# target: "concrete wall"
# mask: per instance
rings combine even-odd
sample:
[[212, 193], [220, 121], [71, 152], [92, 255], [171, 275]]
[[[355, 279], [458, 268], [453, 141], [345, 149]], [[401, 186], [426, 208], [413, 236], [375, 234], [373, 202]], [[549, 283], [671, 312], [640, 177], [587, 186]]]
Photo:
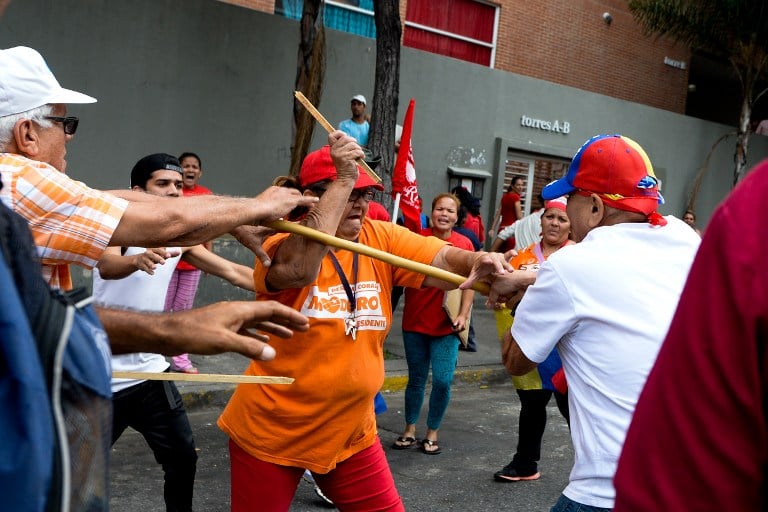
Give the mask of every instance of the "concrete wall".
[[[287, 172], [290, 158], [292, 98], [299, 30], [297, 22], [212, 0], [21, 0], [12, 2], [0, 22], [0, 46], [28, 45], [40, 50], [63, 85], [98, 97], [97, 105], [72, 106], [69, 113], [82, 117], [78, 135], [68, 146], [68, 174], [98, 188], [126, 187], [130, 170], [137, 159], [151, 152], [195, 151], [202, 156], [205, 173], [201, 182], [220, 194], [253, 195], [266, 188], [274, 176]], [[546, 82], [405, 48], [402, 52], [399, 116], [401, 120], [410, 97], [417, 98], [413, 145], [421, 194], [427, 200], [448, 187], [447, 165], [479, 168], [496, 173], [505, 158], [496, 148], [507, 145], [516, 151], [570, 158], [585, 139], [597, 133], [620, 132], [638, 141], [665, 176], [666, 213], [681, 215], [693, 176], [716, 139], [733, 128]], [[349, 97], [357, 92], [372, 97], [374, 81], [375, 41], [329, 30], [328, 34], [326, 84], [319, 108], [334, 125], [349, 115]], [[730, 191], [733, 147], [733, 138], [716, 150], [696, 208], [703, 225], [713, 208]], [[570, 134], [552, 133], [520, 125], [523, 114], [537, 119], [569, 121]], [[500, 181], [488, 182], [482, 211], [489, 220], [499, 199]], [[768, 156], [768, 138], [755, 136], [750, 145], [750, 164]], [[314, 140], [316, 148], [326, 140], [318, 127]]]

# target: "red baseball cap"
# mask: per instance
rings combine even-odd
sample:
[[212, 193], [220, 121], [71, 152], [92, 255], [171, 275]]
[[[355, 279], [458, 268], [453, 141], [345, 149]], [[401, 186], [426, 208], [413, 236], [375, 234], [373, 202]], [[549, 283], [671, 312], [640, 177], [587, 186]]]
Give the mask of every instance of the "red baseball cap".
[[[299, 176], [300, 187], [307, 188], [311, 185], [325, 181], [334, 181], [337, 177], [337, 171], [330, 154], [330, 146], [326, 145], [319, 149], [308, 154], [305, 158], [302, 164]], [[380, 183], [375, 182], [359, 165], [358, 168], [359, 175], [354, 187], [356, 189], [372, 187], [382, 191], [384, 190], [384, 186]]]
[[664, 201], [658, 189], [658, 182], [647, 154], [638, 143], [625, 136], [615, 134], [611, 135], [597, 135], [584, 143], [574, 157], [565, 176], [545, 187], [542, 192], [544, 199], [549, 200], [578, 191], [597, 193], [609, 206], [619, 209], [652, 215]]

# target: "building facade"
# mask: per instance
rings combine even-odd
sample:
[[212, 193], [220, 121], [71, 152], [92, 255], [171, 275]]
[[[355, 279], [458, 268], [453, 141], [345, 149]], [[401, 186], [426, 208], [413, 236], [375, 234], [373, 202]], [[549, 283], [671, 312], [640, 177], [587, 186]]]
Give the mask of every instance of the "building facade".
[[[687, 48], [668, 39], [645, 36], [622, 0], [603, 0], [536, 2], [509, 0], [490, 2], [483, 0], [400, 0], [399, 9], [403, 32], [401, 41], [403, 46], [491, 68], [681, 114], [685, 113], [691, 53]], [[510, 146], [504, 155], [495, 154], [496, 174], [459, 165], [449, 166], [450, 188], [462, 183], [481, 199], [485, 199], [485, 187], [478, 186], [486, 180], [494, 180], [496, 187], [505, 190], [515, 175], [525, 178], [527, 192], [523, 199], [524, 212], [529, 212], [535, 197], [548, 182], [561, 176], [567, 168], [568, 160], [552, 155], [531, 155]], [[326, 0], [324, 14], [326, 27], [374, 39], [373, 0]], [[295, 20], [301, 19], [302, 0], [221, 0], [228, 3]], [[535, 129], [547, 122], [553, 132], [569, 130], [567, 120], [562, 128], [557, 121], [538, 119], [522, 114], [520, 125]], [[499, 193], [489, 194], [495, 200]]]
[[[546, 1], [504, 0], [489, 2], [482, 0], [399, 0], [400, 16], [403, 29], [402, 46], [452, 57], [497, 69], [679, 113], [684, 113], [688, 94], [688, 73], [691, 55], [688, 48], [669, 39], [645, 36], [627, 8], [625, 0]], [[326, 26], [367, 37], [375, 37], [373, 18], [373, 0], [326, 0]], [[262, 12], [297, 19], [301, 16], [301, 0], [220, 0]]]
[[[202, 156], [205, 173], [201, 182], [219, 194], [254, 195], [265, 189], [277, 175], [286, 174], [290, 165], [293, 95], [300, 25], [292, 18], [272, 13], [215, 0], [27, 0], [10, 4], [0, 21], [0, 46], [28, 45], [41, 51], [61, 83], [97, 97], [98, 104], [71, 106], [70, 113], [81, 118], [78, 134], [68, 145], [68, 174], [101, 189], [127, 188], [129, 171], [138, 158], [150, 153], [194, 151]], [[420, 193], [428, 205], [433, 196], [461, 182], [481, 199], [483, 216], [489, 224], [506, 184], [514, 174], [527, 177], [526, 210], [542, 185], [561, 175], [580, 144], [597, 133], [621, 133], [638, 141], [647, 151], [662, 182], [666, 203], [660, 211], [682, 216], [696, 175], [714, 143], [734, 128], [689, 117], [672, 108], [662, 108], [581, 87], [525, 74], [501, 69], [508, 36], [496, 40], [493, 67], [403, 46], [397, 119], [402, 120], [409, 98], [416, 98], [413, 144]], [[374, 95], [375, 39], [328, 29], [326, 45], [326, 71], [322, 99], [317, 107], [334, 125], [348, 116], [352, 94]], [[573, 62], [569, 77], [590, 68], [596, 86], [614, 72], [629, 72], [638, 81], [647, 74], [659, 83], [686, 70], [664, 64], [664, 56], [683, 63], [685, 56], [665, 50], [644, 59], [632, 54], [589, 56], [576, 63], [578, 31], [591, 22], [609, 38], [627, 22], [611, 2], [593, 3], [587, 0], [578, 4], [591, 7], [581, 22], [571, 20], [580, 28], [558, 44]], [[727, 141], [716, 148], [703, 179], [696, 210], [703, 225], [714, 207], [730, 191], [733, 166], [733, 144]], [[539, 21], [535, 30], [520, 22], [519, 31], [530, 30], [530, 39], [522, 38], [517, 53], [540, 52], [532, 32], [554, 35], [566, 29], [560, 23]], [[515, 22], [525, 14], [511, 2], [502, 2], [495, 9], [500, 35], [507, 15]], [[768, 156], [768, 137], [753, 137], [750, 143], [749, 165]], [[554, 74], [555, 60], [542, 54], [538, 72]], [[316, 128], [312, 148], [325, 144], [324, 131]], [[601, 16], [604, 11], [612, 14], [610, 26]], [[401, 3], [402, 16], [409, 6]]]

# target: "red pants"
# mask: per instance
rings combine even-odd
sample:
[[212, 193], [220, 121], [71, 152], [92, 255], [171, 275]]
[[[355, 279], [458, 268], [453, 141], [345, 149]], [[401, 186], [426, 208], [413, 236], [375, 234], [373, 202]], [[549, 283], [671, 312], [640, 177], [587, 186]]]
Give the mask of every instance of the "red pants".
[[[340, 511], [383, 512], [404, 512], [405, 508], [395, 486], [381, 443], [377, 441], [370, 447], [339, 463], [335, 469], [326, 474], [313, 474], [316, 482], [326, 496], [331, 499]], [[299, 467], [283, 466], [266, 462], [251, 456], [230, 439], [229, 443], [231, 471], [231, 512], [285, 512], [289, 509], [304, 469]]]

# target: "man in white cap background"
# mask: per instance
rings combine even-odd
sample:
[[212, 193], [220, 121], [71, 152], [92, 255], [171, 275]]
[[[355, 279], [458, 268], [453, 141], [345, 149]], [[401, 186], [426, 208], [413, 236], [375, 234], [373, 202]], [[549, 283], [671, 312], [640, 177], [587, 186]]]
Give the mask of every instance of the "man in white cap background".
[[[72, 287], [68, 264], [74, 263], [91, 269], [108, 245], [146, 247], [194, 245], [231, 231], [244, 240], [254, 225], [281, 217], [297, 206], [314, 202], [289, 189], [272, 187], [255, 198], [240, 198], [201, 196], [168, 201], [158, 197], [125, 190], [111, 194], [95, 190], [66, 176], [66, 145], [73, 137], [78, 126], [78, 118], [67, 115], [67, 104], [94, 103], [95, 98], [61, 87], [41, 55], [31, 48], [17, 47], [0, 51], [0, 201], [28, 221], [42, 264], [43, 276], [51, 287], [67, 290]], [[257, 304], [228, 303], [182, 315], [143, 315], [139, 313], [101, 309], [99, 314], [109, 334], [113, 351], [118, 353], [148, 350], [172, 355], [184, 351], [205, 354], [234, 350], [250, 357], [274, 357], [274, 351], [260, 341], [236, 334], [244, 324], [273, 319], [290, 326], [305, 326], [305, 320], [295, 316], [289, 309], [276, 304], [266, 308], [253, 308]], [[174, 331], [168, 332], [169, 321], [176, 325]]]
[[556, 347], [560, 354], [568, 382], [570, 418], [575, 460], [568, 485], [552, 511], [561, 512], [568, 510], [604, 511], [614, 507], [615, 490], [612, 482], [623, 442], [639, 395], [667, 331], [700, 240], [688, 225], [673, 217], [663, 217], [655, 211], [662, 200], [648, 155], [635, 141], [619, 135], [598, 135], [588, 140], [576, 154], [565, 177], [545, 187], [542, 192], [545, 201], [568, 194], [567, 212], [575, 245], [566, 247], [552, 255], [534, 276], [518, 271], [496, 278], [489, 299], [504, 302], [515, 292], [531, 284], [519, 305], [512, 328], [505, 335], [502, 350], [503, 363], [512, 375], [523, 375], [535, 368]]
[[366, 115], [366, 98], [361, 94], [357, 94], [351, 98], [351, 106], [352, 118], [340, 122], [338, 129], [353, 137], [362, 146], [367, 146], [370, 128], [369, 122], [370, 116]]

